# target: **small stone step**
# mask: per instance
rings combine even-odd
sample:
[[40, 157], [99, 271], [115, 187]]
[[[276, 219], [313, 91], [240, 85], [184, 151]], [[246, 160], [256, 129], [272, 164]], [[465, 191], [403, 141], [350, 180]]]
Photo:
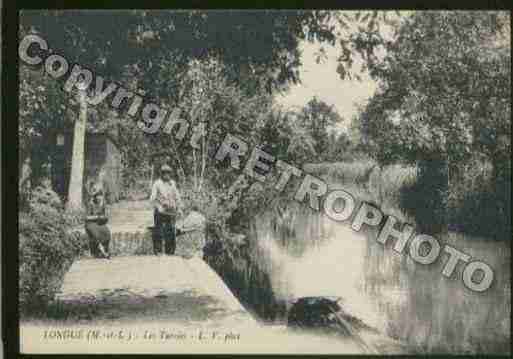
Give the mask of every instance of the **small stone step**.
[[127, 232], [113, 232], [110, 247], [110, 251], [111, 255], [116, 256], [143, 255], [149, 255], [153, 253], [152, 233], [150, 229], [145, 231]]
[[[113, 256], [148, 255], [153, 253], [152, 231], [153, 225], [153, 210], [150, 201], [125, 201], [112, 204], [109, 209], [109, 221], [107, 225], [111, 232], [110, 254]], [[72, 229], [72, 232], [78, 232], [81, 236], [86, 236], [84, 225], [83, 224]]]
[[[109, 246], [109, 250], [112, 256], [152, 255], [153, 253], [153, 226], [143, 227], [135, 227], [123, 226], [121, 227], [115, 227], [111, 231], [111, 241]], [[176, 249], [178, 254], [184, 254], [198, 252], [197, 243], [195, 232], [190, 232], [177, 236], [176, 240], [177, 242]], [[74, 230], [82, 236], [87, 236], [84, 228], [78, 228]], [[90, 256], [87, 252], [84, 256]], [[87, 243], [88, 239], [83, 238]], [[198, 257], [202, 257], [201, 252]]]
[[[148, 255], [153, 253], [152, 232], [150, 228], [139, 228], [135, 227], [130, 229], [125, 226], [122, 231], [117, 230], [111, 231], [111, 242], [109, 246], [109, 250], [112, 256]], [[87, 235], [83, 227], [77, 227], [71, 231], [79, 234], [77, 235], [83, 236], [86, 243], [88, 242]], [[85, 252], [84, 256], [89, 256], [89, 254]]]

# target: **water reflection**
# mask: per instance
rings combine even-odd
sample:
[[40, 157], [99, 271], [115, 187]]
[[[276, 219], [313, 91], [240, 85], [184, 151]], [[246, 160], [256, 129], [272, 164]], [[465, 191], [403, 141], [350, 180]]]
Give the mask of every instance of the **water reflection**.
[[511, 309], [510, 278], [510, 245], [508, 241], [498, 242], [451, 233], [439, 239], [489, 264], [496, 272], [495, 282], [486, 293], [475, 293], [465, 288], [461, 279], [463, 269], [459, 265], [450, 279], [440, 275], [448, 255], [443, 253], [433, 265], [417, 265], [407, 256], [399, 254], [375, 241], [376, 233], [371, 231], [354, 232], [345, 224], [336, 223], [317, 213], [299, 206], [294, 208], [283, 218], [276, 219], [270, 214], [259, 217], [255, 221], [252, 235], [257, 238], [261, 253], [261, 263], [270, 275], [274, 292], [277, 297], [287, 301], [304, 296], [318, 295], [339, 296], [344, 297], [346, 309], [368, 324], [377, 328], [391, 337], [404, 340], [417, 352], [494, 353], [506, 353], [510, 351]]

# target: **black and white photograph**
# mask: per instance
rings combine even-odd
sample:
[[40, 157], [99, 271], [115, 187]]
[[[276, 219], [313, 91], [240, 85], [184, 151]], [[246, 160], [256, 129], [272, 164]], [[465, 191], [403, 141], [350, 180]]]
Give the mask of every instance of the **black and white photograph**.
[[19, 9], [16, 52], [18, 93], [2, 93], [18, 102], [17, 188], [18, 242], [3, 256], [17, 256], [18, 286], [19, 318], [19, 352], [25, 354], [102, 354], [429, 355], [434, 354], [511, 355], [511, 29], [510, 10], [187, 9]]

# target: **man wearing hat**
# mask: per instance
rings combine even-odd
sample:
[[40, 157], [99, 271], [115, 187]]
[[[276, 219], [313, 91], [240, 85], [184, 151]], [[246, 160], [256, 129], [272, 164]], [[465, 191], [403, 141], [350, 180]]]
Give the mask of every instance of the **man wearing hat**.
[[154, 223], [155, 227], [154, 248], [154, 252], [156, 255], [162, 252], [162, 239], [165, 243], [164, 250], [166, 254], [174, 254], [176, 246], [175, 231], [175, 227], [176, 217], [182, 213], [182, 203], [180, 195], [176, 185], [175, 181], [171, 179], [172, 168], [164, 163], [160, 170], [160, 178], [156, 180], [152, 187], [150, 200], [154, 207]]

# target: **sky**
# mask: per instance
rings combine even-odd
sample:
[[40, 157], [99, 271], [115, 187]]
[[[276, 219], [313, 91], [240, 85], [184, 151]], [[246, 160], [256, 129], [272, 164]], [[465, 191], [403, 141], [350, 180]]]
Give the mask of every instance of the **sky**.
[[[343, 132], [350, 123], [351, 117], [356, 114], [357, 104], [364, 104], [369, 97], [373, 94], [376, 88], [376, 83], [367, 76], [362, 74], [362, 81], [346, 79], [342, 81], [336, 71], [337, 63], [336, 59], [338, 53], [336, 48], [325, 46], [327, 58], [318, 65], [315, 60], [315, 53], [319, 50], [319, 45], [303, 42], [300, 46], [302, 53], [300, 72], [301, 84], [293, 86], [285, 95], [277, 97], [277, 102], [286, 108], [292, 109], [296, 106], [303, 107], [311, 98], [315, 96], [329, 105], [333, 105], [338, 112], [344, 119], [339, 128]], [[359, 66], [355, 60], [355, 66]]]

